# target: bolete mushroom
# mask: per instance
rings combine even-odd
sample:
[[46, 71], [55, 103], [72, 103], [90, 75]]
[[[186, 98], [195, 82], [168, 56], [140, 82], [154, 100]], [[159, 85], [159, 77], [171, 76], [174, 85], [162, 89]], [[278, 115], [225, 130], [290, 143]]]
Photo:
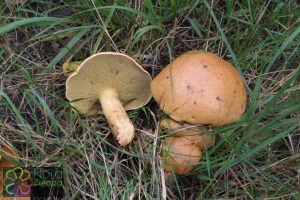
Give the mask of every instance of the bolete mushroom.
[[164, 112], [176, 121], [192, 124], [207, 125], [214, 125], [218, 126], [232, 123], [238, 120], [243, 114], [246, 108], [247, 96], [245, 86], [237, 70], [228, 62], [210, 52], [195, 51], [191, 51], [181, 55], [163, 69], [154, 79], [151, 84], [151, 90], [154, 98]]
[[201, 159], [202, 152], [200, 148], [189, 140], [184, 137], [167, 137], [164, 142], [163, 145], [162, 150], [162, 154], [163, 166], [166, 171], [172, 171], [177, 174], [185, 174], [189, 172], [194, 169]]
[[204, 127], [194, 127], [191, 125], [184, 123], [186, 124], [180, 124], [170, 118], [163, 118], [160, 123], [160, 127], [164, 129], [169, 133], [171, 137], [180, 137], [184, 138], [192, 144], [196, 145], [198, 147], [202, 150], [204, 150], [210, 148], [214, 143], [215, 139], [215, 135], [213, 131], [209, 131]]
[[[191, 51], [181, 55], [163, 69], [154, 79], [151, 84], [151, 91], [154, 98], [161, 108], [171, 119], [175, 120], [167, 126], [172, 125], [178, 128], [183, 124], [220, 126], [232, 123], [238, 120], [245, 112], [247, 99], [246, 88], [237, 70], [228, 62], [210, 52], [196, 51]], [[164, 142], [163, 147], [167, 145], [171, 150], [178, 148], [174, 145], [179, 145], [181, 153], [185, 155], [192, 150], [189, 148], [197, 146], [200, 149], [197, 142], [193, 142], [193, 146], [187, 146], [196, 138], [191, 136], [187, 137], [186, 135], [190, 134], [191, 130], [179, 131], [174, 138], [176, 142], [170, 142], [169, 136]], [[170, 152], [170, 158], [164, 158], [168, 155], [163, 151], [162, 156], [167, 162], [165, 163], [170, 163], [169, 160], [176, 160], [172, 152]], [[180, 174], [188, 172], [191, 168], [187, 170], [179, 171], [175, 168], [174, 172]], [[201, 149], [205, 149], [206, 142], [200, 142]], [[165, 171], [170, 171], [169, 165], [164, 165]], [[215, 138], [212, 138], [207, 147], [213, 144]], [[185, 162], [173, 162], [173, 163], [182, 164], [185, 169]], [[184, 158], [186, 162], [190, 158]], [[206, 130], [199, 129], [200, 132]]]
[[84, 60], [76, 70], [68, 78], [66, 84], [66, 97], [71, 101], [72, 106], [82, 113], [88, 115], [104, 114], [113, 134], [117, 139], [121, 146], [126, 146], [132, 141], [135, 131], [134, 127], [125, 110], [131, 110], [139, 108], [145, 105], [151, 98], [151, 91], [150, 86], [152, 78], [135, 60], [124, 54], [109, 52], [102, 52], [94, 55]]

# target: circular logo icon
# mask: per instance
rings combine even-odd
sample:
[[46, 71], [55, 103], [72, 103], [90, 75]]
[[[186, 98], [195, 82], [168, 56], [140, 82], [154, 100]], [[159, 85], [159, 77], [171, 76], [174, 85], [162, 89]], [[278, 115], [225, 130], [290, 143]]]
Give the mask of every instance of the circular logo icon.
[[16, 197], [28, 196], [30, 195], [31, 187], [33, 184], [33, 180], [29, 171], [20, 167], [17, 167], [10, 169], [5, 172], [5, 177], [3, 181], [4, 182], [5, 192], [9, 195]]

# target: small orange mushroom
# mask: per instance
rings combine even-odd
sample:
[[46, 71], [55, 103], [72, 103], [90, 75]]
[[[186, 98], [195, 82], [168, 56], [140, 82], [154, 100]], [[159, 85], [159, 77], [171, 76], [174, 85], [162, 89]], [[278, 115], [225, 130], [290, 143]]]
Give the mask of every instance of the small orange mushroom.
[[170, 118], [163, 118], [160, 123], [160, 127], [167, 130], [167, 131], [172, 133], [172, 136], [176, 137], [180, 137], [184, 138], [191, 143], [196, 145], [197, 146], [202, 150], [204, 150], [210, 148], [214, 143], [215, 139], [215, 135], [213, 131], [209, 131], [204, 127], [195, 127], [186, 123], [182, 124], [179, 123], [175, 121]]
[[201, 155], [202, 155], [201, 149], [189, 140], [183, 137], [167, 137], [164, 142], [163, 145], [162, 150], [162, 154], [163, 166], [166, 171], [172, 171], [177, 174], [185, 174], [189, 172], [194, 169], [201, 159]]

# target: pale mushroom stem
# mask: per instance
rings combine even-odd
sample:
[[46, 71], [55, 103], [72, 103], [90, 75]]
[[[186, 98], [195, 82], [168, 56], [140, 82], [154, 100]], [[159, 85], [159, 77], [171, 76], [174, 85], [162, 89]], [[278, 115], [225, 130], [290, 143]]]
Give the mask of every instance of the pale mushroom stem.
[[125, 146], [129, 144], [133, 139], [134, 138], [135, 130], [133, 125], [119, 99], [118, 96], [117, 92], [113, 89], [106, 89], [99, 94], [99, 98], [103, 112], [110, 127], [114, 136], [116, 137], [118, 141], [121, 146]]

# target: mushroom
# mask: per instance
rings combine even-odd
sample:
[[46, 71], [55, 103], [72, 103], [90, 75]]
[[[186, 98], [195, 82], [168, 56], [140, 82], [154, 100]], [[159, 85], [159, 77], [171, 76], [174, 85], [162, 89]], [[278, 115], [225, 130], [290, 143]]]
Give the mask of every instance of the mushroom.
[[175, 121], [187, 123], [195, 125], [213, 125], [218, 126], [232, 123], [238, 120], [243, 114], [246, 108], [247, 96], [245, 86], [237, 70], [228, 62], [210, 52], [195, 51], [191, 51], [181, 55], [163, 69], [154, 79], [151, 84], [151, 88], [152, 94], [155, 100], [159, 104], [161, 109]]
[[201, 159], [202, 151], [206, 149], [211, 147], [214, 143], [214, 134], [208, 131], [203, 127], [191, 127], [191, 125], [185, 124], [182, 125], [173, 120], [169, 118], [163, 118], [160, 123], [160, 127], [174, 134], [168, 136], [164, 141], [162, 149], [162, 154], [163, 166], [166, 171], [172, 171], [177, 174], [181, 174], [182, 175], [187, 173], [194, 169]]
[[169, 132], [173, 135], [169, 135], [175, 137], [180, 137], [184, 138], [192, 144], [196, 145], [198, 147], [202, 150], [208, 149], [209, 148], [213, 145], [215, 140], [215, 136], [213, 132], [212, 131], [208, 131], [205, 127], [197, 127], [184, 123], [186, 124], [180, 124], [170, 118], [163, 118], [160, 123], [160, 127], [167, 130], [167, 132]]
[[189, 172], [195, 168], [195, 167], [199, 162], [201, 158], [202, 153], [200, 148], [189, 140], [183, 137], [167, 137], [164, 142], [163, 145], [162, 150], [162, 154], [163, 166], [166, 171], [172, 171], [177, 174], [185, 174]]
[[139, 108], [145, 105], [152, 98], [150, 86], [152, 80], [150, 75], [134, 60], [128, 56], [120, 53], [108, 52], [102, 52], [94, 55], [84, 60], [76, 70], [68, 78], [66, 84], [66, 97], [70, 100], [73, 107], [83, 114], [88, 115], [104, 114], [113, 134], [117, 139], [121, 146], [126, 146], [132, 141], [135, 132], [134, 127], [125, 110], [131, 110]]
[[[163, 69], [154, 79], [151, 84], [151, 91], [154, 98], [164, 112], [174, 121], [170, 121], [167, 125], [163, 120], [160, 126], [168, 128], [172, 127], [180, 128], [176, 135], [175, 141], [169, 142], [171, 137], [167, 137], [163, 144], [163, 150], [166, 145], [172, 150], [179, 148], [178, 151], [185, 155], [189, 155], [189, 152], [197, 151], [193, 148], [197, 147], [201, 150], [208, 148], [214, 143], [214, 136], [209, 139], [204, 138], [206, 134], [201, 136], [199, 142], [197, 142], [197, 136], [186, 136], [193, 132], [202, 132], [207, 130], [201, 128], [185, 129], [185, 124], [196, 125], [206, 125], [219, 126], [229, 124], [235, 122], [242, 116], [246, 109], [247, 95], [245, 86], [237, 70], [228, 62], [210, 52], [196, 51], [191, 51], [181, 55]], [[183, 165], [183, 169], [187, 166], [185, 162], [170, 162], [167, 160], [175, 160], [177, 159], [171, 151], [170, 158], [164, 158], [168, 155], [163, 152], [161, 157], [169, 163], [175, 163]], [[182, 174], [189, 171], [193, 168], [189, 166], [188, 170], [178, 170], [177, 167], [173, 169], [175, 173]], [[169, 172], [171, 168], [165, 164], [164, 169]], [[184, 158], [179, 157], [187, 162], [190, 158]], [[200, 160], [191, 160], [195, 162]]]

